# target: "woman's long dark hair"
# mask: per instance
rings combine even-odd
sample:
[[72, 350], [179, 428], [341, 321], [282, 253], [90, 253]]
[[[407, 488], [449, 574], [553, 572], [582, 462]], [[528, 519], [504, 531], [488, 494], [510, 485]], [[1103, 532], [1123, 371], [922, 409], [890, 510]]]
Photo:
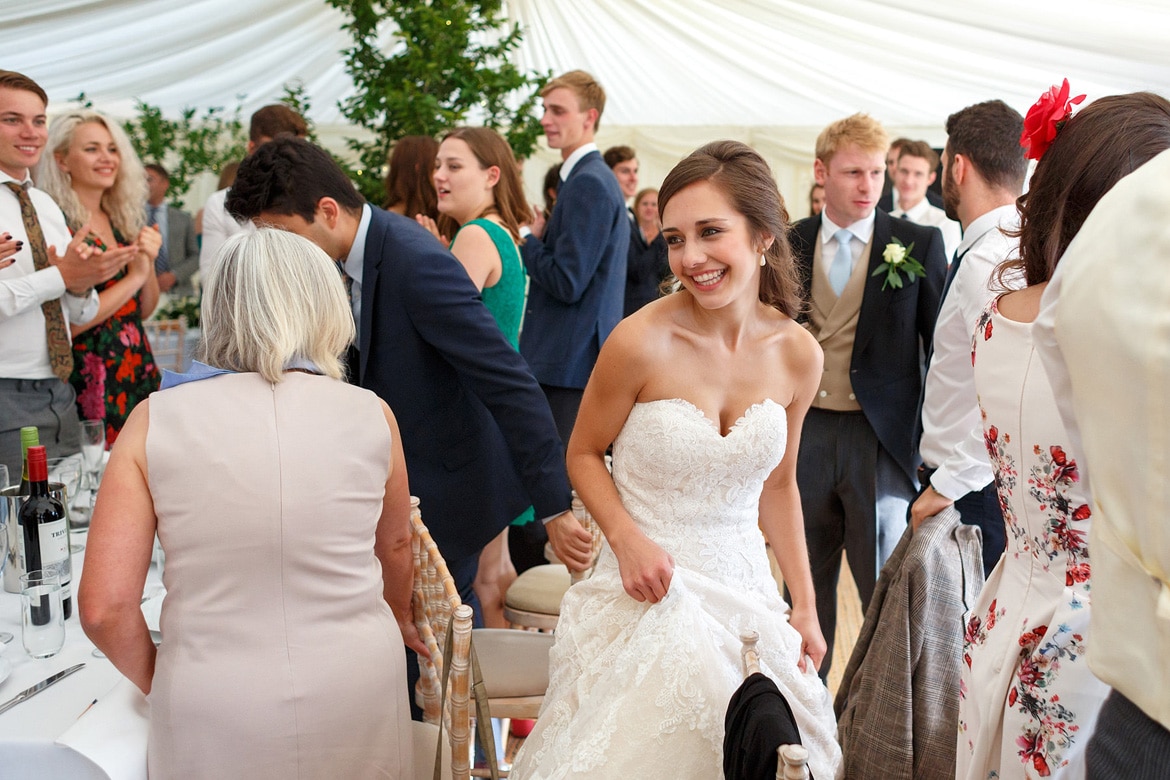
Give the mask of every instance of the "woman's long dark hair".
[[996, 273], [1001, 284], [1021, 273], [1028, 287], [1049, 280], [1062, 256], [1099, 200], [1122, 178], [1170, 147], [1170, 101], [1149, 91], [1100, 98], [1088, 105], [1068, 120], [1036, 166], [1028, 191], [1017, 200], [1020, 213], [1019, 256], [1001, 264]]

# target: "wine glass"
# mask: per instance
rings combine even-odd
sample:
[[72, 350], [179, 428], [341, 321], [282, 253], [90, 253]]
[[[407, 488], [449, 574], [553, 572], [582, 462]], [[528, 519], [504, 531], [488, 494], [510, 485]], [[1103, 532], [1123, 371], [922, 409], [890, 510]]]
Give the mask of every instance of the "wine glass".
[[[9, 503], [5, 500], [0, 499], [0, 575], [2, 575], [7, 560], [8, 544], [8, 533], [7, 524], [10, 520], [7, 516]], [[10, 486], [8, 466], [0, 463], [0, 492]], [[12, 632], [0, 631], [0, 649], [14, 638]], [[10, 521], [15, 521], [14, 517]]]
[[86, 420], [81, 422], [81, 448], [85, 477], [83, 487], [96, 492], [98, 486], [98, 478], [105, 449], [105, 423], [101, 420]]

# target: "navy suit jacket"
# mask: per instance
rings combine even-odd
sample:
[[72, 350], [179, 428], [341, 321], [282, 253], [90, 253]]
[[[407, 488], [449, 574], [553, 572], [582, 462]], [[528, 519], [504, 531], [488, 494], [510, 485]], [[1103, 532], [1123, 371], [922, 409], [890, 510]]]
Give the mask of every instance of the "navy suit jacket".
[[629, 250], [627, 260], [627, 272], [623, 316], [628, 316], [642, 307], [660, 297], [659, 289], [664, 279], [670, 274], [667, 245], [663, 236], [660, 232], [651, 243], [647, 244], [638, 225], [631, 220]]
[[558, 190], [555, 206], [542, 240], [532, 236], [525, 241], [521, 251], [531, 281], [520, 345], [521, 351], [541, 384], [566, 388], [585, 388], [602, 343], [622, 318], [629, 243], [630, 220], [617, 180], [598, 152], [592, 151], [579, 160]]
[[[917, 448], [921, 433], [919, 409], [924, 373], [924, 351], [931, 342], [947, 268], [941, 231], [897, 218], [877, 209], [867, 275], [851, 359], [850, 380], [857, 400], [882, 445], [915, 483], [917, 466], [921, 463]], [[886, 275], [871, 275], [883, 261], [882, 252], [895, 237], [906, 246], [914, 245], [911, 255], [925, 267], [925, 275], [899, 288], [881, 289]], [[821, 226], [820, 215], [796, 222], [790, 237], [805, 300], [810, 300], [814, 250]]]
[[433, 236], [410, 219], [371, 206], [372, 217], [365, 245], [360, 318], [360, 384], [378, 394], [393, 409], [399, 424], [412, 494], [420, 498], [422, 515], [443, 555], [452, 561], [476, 554], [531, 503], [540, 519], [569, 509], [570, 490], [560, 441], [546, 399], [521, 356], [505, 338], [461, 265]]

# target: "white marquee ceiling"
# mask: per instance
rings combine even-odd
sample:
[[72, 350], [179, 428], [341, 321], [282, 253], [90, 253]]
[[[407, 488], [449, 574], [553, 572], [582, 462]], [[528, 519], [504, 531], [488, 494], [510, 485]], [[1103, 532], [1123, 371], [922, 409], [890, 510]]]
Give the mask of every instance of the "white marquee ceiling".
[[[714, 136], [739, 137], [766, 150], [783, 185], [798, 186], [807, 180], [812, 140], [821, 125], [855, 111], [868, 111], [894, 129], [941, 143], [945, 116], [964, 105], [998, 96], [1022, 111], [1047, 87], [1067, 75], [1075, 91], [1096, 96], [1144, 88], [1170, 95], [1170, 3], [1153, 0], [1033, 0], [663, 0], [505, 0], [509, 15], [527, 28], [519, 64], [533, 69], [559, 71], [580, 67], [593, 72], [609, 93], [599, 143], [634, 143], [643, 159], [643, 170], [660, 178], [677, 157]], [[314, 118], [328, 135], [341, 133], [337, 102], [352, 88], [338, 53], [346, 44], [339, 13], [318, 0], [5, 0], [0, 6], [0, 67], [19, 70], [38, 80], [50, 94], [52, 112], [83, 90], [100, 110], [127, 117], [136, 97], [174, 114], [186, 106], [234, 105], [243, 94], [245, 113], [278, 97], [285, 82], [301, 81], [312, 100]]]

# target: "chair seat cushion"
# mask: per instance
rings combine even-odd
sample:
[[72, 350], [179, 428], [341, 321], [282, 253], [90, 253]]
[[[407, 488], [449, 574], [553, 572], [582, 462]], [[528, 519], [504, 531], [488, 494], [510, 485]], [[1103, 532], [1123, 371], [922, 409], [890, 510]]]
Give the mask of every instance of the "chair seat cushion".
[[505, 595], [505, 603], [510, 608], [527, 612], [554, 615], [559, 615], [561, 600], [571, 584], [571, 576], [567, 568], [562, 564], [549, 564], [534, 567], [524, 572], [509, 586]]
[[476, 629], [473, 633], [473, 642], [483, 675], [485, 688], [489, 698], [502, 698], [542, 696], [548, 687], [549, 655], [554, 639], [553, 635], [512, 629]]

